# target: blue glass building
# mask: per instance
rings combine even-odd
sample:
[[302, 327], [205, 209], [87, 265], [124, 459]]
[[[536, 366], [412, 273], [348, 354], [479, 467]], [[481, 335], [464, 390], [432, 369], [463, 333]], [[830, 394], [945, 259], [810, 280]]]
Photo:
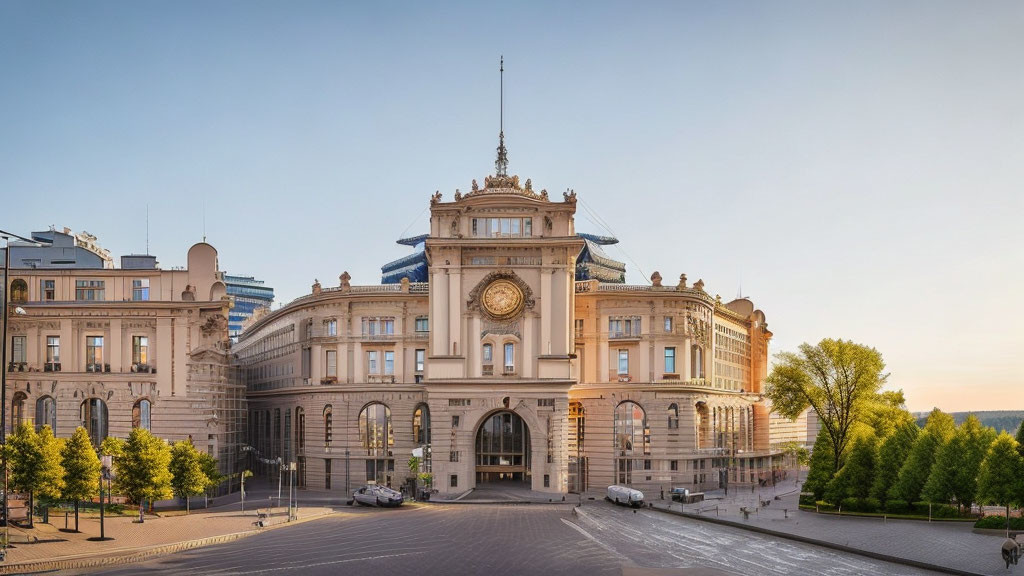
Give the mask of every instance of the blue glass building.
[[223, 279], [229, 296], [234, 300], [234, 305], [230, 312], [228, 326], [230, 338], [235, 339], [241, 333], [244, 322], [253, 315], [254, 311], [260, 307], [270, 307], [274, 299], [274, 292], [273, 288], [266, 286], [263, 281], [250, 276], [237, 276], [225, 274]]

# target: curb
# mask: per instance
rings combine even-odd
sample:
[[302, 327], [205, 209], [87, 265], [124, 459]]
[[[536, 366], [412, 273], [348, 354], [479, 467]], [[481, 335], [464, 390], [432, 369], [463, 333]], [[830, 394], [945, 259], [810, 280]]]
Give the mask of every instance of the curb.
[[649, 509], [664, 513], [683, 517], [746, 530], [763, 534], [854, 554], [888, 562], [959, 576], [987, 576], [980, 573], [961, 570], [945, 566], [884, 554], [840, 544], [770, 529], [735, 521], [698, 515], [650, 506]]
[[337, 514], [337, 512], [329, 512], [289, 522], [282, 522], [261, 528], [191, 540], [131, 549], [110, 556], [108, 552], [96, 552], [49, 559], [0, 565], [0, 574], [25, 574], [118, 565], [138, 562], [187, 550], [230, 542], [279, 528], [296, 525]]

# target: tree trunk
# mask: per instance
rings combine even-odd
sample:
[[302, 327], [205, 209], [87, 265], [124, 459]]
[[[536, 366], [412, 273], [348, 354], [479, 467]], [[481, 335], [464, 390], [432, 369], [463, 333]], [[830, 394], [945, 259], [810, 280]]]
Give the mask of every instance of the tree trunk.
[[79, 502], [80, 502], [77, 498], [75, 501], [75, 533], [79, 532]]
[[28, 525], [29, 529], [34, 528], [33, 517], [34, 494], [34, 490], [29, 492], [28, 516]]
[[190, 496], [186, 494], [185, 500], [186, 498], [186, 514], [188, 515], [190, 512]]
[[142, 498], [139, 503], [139, 523], [144, 523], [145, 500], [146, 499]]

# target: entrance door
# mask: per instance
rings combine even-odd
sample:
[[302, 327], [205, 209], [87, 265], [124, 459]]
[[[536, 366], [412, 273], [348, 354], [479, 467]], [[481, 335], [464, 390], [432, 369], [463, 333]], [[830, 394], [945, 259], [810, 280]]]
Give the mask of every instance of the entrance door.
[[507, 482], [530, 483], [530, 446], [529, 431], [524, 421], [512, 411], [501, 411], [485, 419], [479, 428], [476, 437], [476, 484], [495, 482]]

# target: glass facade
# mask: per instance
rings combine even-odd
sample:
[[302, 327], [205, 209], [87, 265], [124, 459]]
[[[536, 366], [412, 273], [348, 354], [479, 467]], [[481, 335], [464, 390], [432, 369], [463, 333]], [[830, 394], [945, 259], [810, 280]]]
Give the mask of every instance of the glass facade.
[[230, 310], [228, 322], [229, 336], [234, 340], [241, 333], [243, 323], [252, 316], [256, 309], [262, 307], [270, 307], [274, 300], [274, 292], [273, 288], [265, 286], [263, 281], [249, 276], [235, 276], [225, 274], [224, 278], [227, 294], [234, 299], [234, 307]]

